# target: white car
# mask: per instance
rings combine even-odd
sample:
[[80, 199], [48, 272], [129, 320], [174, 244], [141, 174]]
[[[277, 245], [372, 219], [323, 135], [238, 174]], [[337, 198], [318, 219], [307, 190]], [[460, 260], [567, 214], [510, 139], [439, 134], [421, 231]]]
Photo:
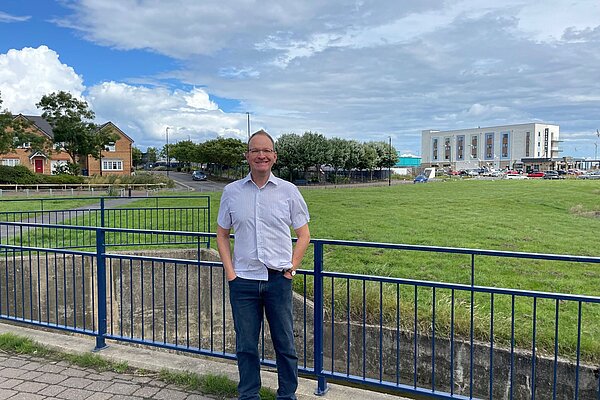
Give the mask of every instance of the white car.
[[526, 175], [520, 174], [507, 174], [502, 178], [507, 179], [511, 179], [522, 180], [529, 179]]

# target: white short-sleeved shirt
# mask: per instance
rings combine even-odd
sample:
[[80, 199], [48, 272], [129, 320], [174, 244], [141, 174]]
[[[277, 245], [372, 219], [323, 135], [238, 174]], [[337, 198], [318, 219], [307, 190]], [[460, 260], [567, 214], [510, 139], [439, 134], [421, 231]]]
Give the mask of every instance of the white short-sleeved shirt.
[[292, 245], [290, 227], [296, 230], [309, 222], [309, 215], [307, 206], [296, 186], [271, 174], [265, 186], [259, 188], [251, 179], [250, 174], [244, 178], [229, 184], [225, 187], [221, 199], [217, 222], [220, 227], [226, 229], [233, 229], [235, 238], [234, 245], [233, 264], [236, 275], [244, 279], [263, 280], [268, 280], [268, 272], [266, 268], [280, 270], [292, 268]]

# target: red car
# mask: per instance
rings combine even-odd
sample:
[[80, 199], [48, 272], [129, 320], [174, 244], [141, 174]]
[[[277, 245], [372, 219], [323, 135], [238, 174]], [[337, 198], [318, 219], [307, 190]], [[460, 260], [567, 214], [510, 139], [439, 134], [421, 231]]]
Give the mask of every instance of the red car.
[[534, 178], [541, 178], [545, 176], [544, 172], [539, 171], [535, 171], [530, 173], [529, 174], [528, 172], [527, 177]]

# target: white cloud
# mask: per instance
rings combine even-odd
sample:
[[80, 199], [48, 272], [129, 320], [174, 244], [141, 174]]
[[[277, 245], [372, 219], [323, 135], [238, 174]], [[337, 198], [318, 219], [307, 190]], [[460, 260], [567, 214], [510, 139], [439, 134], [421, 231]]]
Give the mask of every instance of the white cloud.
[[24, 48], [20, 50], [12, 49], [4, 54], [0, 54], [0, 89], [4, 107], [8, 108], [12, 113], [39, 114], [39, 110], [35, 106], [42, 96], [60, 90], [71, 92], [75, 96], [81, 98], [84, 88], [81, 77], [70, 67], [60, 62], [58, 54], [44, 45], [37, 48]]
[[2, 11], [0, 11], [0, 23], [22, 22], [29, 20], [32, 16], [14, 16]]
[[245, 115], [223, 113], [202, 89], [195, 88], [190, 91], [177, 90], [173, 91], [160, 87], [153, 88], [114, 82], [105, 82], [90, 88], [87, 97], [92, 108], [96, 112], [99, 123], [109, 119], [135, 140], [135, 145], [141, 148], [149, 146], [160, 147], [166, 142], [166, 128], [170, 126], [169, 135], [170, 142], [192, 139], [196, 143], [221, 136], [236, 137], [242, 139], [246, 137]]

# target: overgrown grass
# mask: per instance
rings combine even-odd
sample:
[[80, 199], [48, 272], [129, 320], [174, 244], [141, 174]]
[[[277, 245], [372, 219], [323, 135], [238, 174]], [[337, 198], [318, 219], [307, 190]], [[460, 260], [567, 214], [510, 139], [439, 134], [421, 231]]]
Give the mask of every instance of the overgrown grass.
[[[126, 373], [140, 375], [155, 375], [156, 372], [129, 367], [126, 362], [113, 362], [93, 353], [76, 354], [66, 353], [54, 350], [40, 344], [30, 339], [9, 333], [0, 334], [0, 350], [9, 353], [24, 354], [59, 361], [65, 361], [81, 367], [94, 369], [101, 372], [110, 371], [117, 373]], [[204, 394], [209, 394], [224, 399], [237, 397], [237, 385], [234, 381], [223, 375], [213, 374], [200, 375], [187, 372], [175, 372], [164, 369], [157, 373], [157, 378], [167, 383], [176, 385], [188, 390], [198, 391]], [[276, 396], [274, 391], [263, 387], [260, 392], [261, 398], [267, 400], [274, 400]]]

